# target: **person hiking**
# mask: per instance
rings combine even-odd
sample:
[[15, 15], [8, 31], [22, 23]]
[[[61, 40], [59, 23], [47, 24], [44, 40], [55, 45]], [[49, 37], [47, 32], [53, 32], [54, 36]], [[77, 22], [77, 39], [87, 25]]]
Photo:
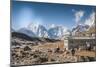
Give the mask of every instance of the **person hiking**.
[[75, 49], [73, 47], [71, 51], [72, 55], [73, 57], [75, 54]]
[[91, 50], [91, 46], [89, 42], [86, 42], [87, 50]]

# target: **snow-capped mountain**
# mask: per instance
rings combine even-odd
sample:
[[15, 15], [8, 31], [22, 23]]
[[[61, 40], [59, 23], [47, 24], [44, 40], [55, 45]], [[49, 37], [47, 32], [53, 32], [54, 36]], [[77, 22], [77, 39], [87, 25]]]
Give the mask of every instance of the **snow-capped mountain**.
[[48, 35], [48, 32], [46, 28], [42, 25], [38, 24], [34, 24], [33, 23], [29, 24], [27, 28], [33, 32], [33, 33], [39, 37], [46, 37], [47, 39]]
[[23, 33], [31, 37], [35, 37], [36, 35], [30, 30], [26, 28], [22, 28], [17, 31], [18, 32]]
[[77, 26], [72, 29], [72, 35], [76, 35], [76, 32], [86, 32], [90, 30], [90, 29], [94, 29], [95, 31], [95, 21], [94, 23], [90, 25], [84, 24], [78, 24]]
[[44, 26], [39, 24], [34, 24], [33, 23], [29, 24], [27, 27], [23, 28], [22, 27], [19, 31], [18, 29], [18, 32], [23, 33], [29, 36], [34, 37], [42, 37], [54, 39], [58, 39], [63, 37], [63, 35], [68, 35], [69, 33], [66, 27], [61, 26], [57, 26], [55, 25], [51, 27], [48, 29]]
[[72, 29], [72, 32], [83, 32], [88, 30], [89, 26], [89, 25], [82, 24], [78, 24], [77, 26]]
[[57, 26], [52, 28], [51, 28], [48, 30], [49, 38], [57, 38], [62, 36], [62, 28]]
[[64, 36], [62, 35], [67, 35], [68, 33], [68, 32], [67, 28], [60, 26], [55, 26], [53, 27], [52, 27], [48, 30], [49, 38], [55, 38], [60, 39]]

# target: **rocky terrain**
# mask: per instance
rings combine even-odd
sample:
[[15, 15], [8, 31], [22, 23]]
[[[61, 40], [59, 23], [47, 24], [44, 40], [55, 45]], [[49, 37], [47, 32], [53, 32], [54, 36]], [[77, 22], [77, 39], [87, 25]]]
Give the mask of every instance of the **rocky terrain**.
[[[63, 45], [63, 42], [61, 40], [57, 40], [45, 38], [35, 38], [37, 37], [32, 38], [26, 35], [21, 33], [13, 32], [12, 35], [11, 44], [12, 42], [11, 49], [11, 65], [28, 65], [37, 64], [41, 64], [56, 63], [63, 63], [67, 62], [65, 63], [76, 62], [80, 62], [91, 61], [95, 61], [96, 57], [95, 59], [95, 51], [90, 51], [92, 52], [86, 51], [76, 51], [75, 55], [73, 56], [71, 52], [71, 50], [66, 50]], [[60, 45], [62, 46], [59, 46]]]

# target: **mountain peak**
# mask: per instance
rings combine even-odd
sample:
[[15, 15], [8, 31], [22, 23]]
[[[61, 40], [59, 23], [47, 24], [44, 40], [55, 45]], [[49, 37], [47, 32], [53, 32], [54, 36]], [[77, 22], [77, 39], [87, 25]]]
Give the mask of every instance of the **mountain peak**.
[[28, 35], [28, 36], [37, 37], [41, 37], [53, 39], [58, 39], [62, 37], [64, 35], [68, 35], [69, 33], [68, 34], [68, 29], [65, 27], [60, 25], [56, 25], [52, 24], [50, 28], [47, 29], [44, 25], [31, 23], [26, 27], [25, 28], [21, 28], [18, 32], [24, 33]]

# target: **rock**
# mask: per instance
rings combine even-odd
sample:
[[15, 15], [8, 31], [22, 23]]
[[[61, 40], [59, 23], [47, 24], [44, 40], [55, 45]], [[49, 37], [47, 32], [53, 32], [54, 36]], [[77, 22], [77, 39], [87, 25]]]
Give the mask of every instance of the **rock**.
[[24, 49], [24, 51], [28, 51], [32, 49], [28, 46], [25, 46]]

